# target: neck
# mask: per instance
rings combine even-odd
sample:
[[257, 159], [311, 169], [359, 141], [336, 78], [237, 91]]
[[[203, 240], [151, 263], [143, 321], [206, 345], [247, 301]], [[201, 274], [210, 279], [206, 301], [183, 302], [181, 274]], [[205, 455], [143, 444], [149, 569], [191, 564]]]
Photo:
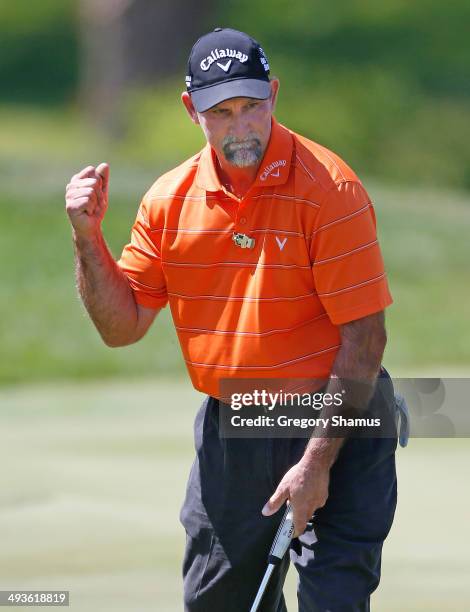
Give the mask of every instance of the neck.
[[238, 168], [231, 165], [224, 159], [219, 159], [217, 156], [217, 170], [219, 178], [224, 186], [239, 199], [243, 198], [255, 181], [259, 165], [242, 168]]

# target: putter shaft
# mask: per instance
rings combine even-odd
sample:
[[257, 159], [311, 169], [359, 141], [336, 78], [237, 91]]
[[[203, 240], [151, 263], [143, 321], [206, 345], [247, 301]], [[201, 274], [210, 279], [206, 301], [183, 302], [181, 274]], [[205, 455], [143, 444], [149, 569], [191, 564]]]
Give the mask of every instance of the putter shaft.
[[250, 612], [256, 612], [259, 606], [267, 585], [275, 566], [280, 563], [286, 552], [289, 547], [294, 532], [293, 515], [292, 510], [289, 503], [286, 508], [275, 537], [270, 552], [268, 562], [268, 566], [263, 578], [252, 606]]
[[255, 599], [253, 604], [249, 612], [257, 612], [260, 603], [267, 585], [275, 566], [274, 564], [269, 564], [261, 583]]

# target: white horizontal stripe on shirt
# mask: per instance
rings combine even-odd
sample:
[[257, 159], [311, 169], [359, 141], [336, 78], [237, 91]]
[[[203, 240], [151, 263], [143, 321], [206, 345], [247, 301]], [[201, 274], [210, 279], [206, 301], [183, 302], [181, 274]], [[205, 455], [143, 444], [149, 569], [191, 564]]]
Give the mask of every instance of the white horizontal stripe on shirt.
[[222, 267], [227, 266], [244, 267], [267, 268], [299, 269], [304, 269], [311, 270], [310, 265], [306, 266], [291, 264], [265, 264], [246, 262], [217, 262], [206, 264], [197, 264], [189, 262], [177, 262], [163, 261], [163, 265], [174, 266], [207, 268], [210, 267]]
[[261, 337], [283, 333], [299, 329], [313, 322], [326, 318], [327, 314], [325, 313], [314, 318], [300, 323], [289, 328], [272, 329], [264, 332], [245, 332], [233, 330], [213, 330], [201, 328], [190, 328], [175, 326], [178, 331], [194, 333], [205, 333], [217, 335], [233, 335], [238, 336]]
[[266, 370], [280, 368], [295, 363], [313, 358], [340, 348], [341, 345], [336, 345], [313, 353], [280, 363], [268, 366], [259, 365], [249, 366], [233, 366], [221, 364], [210, 364], [185, 360], [190, 365], [198, 367], [215, 368], [235, 370], [251, 370], [255, 369], [260, 370]]
[[366, 285], [371, 284], [380, 280], [385, 277], [385, 272], [380, 275], [372, 278], [365, 281], [342, 289], [327, 293], [318, 294], [319, 297], [328, 297], [339, 294], [344, 293], [349, 291]]
[[321, 226], [314, 231], [312, 235], [314, 235], [319, 232], [330, 227], [348, 220], [365, 212], [369, 209], [370, 205], [368, 203], [356, 211], [350, 214], [340, 218]]
[[312, 266], [315, 266], [327, 263], [344, 258], [352, 254], [357, 253], [378, 244], [378, 240], [374, 240], [366, 244], [339, 255], [314, 262]]
[[263, 301], [273, 302], [280, 301], [294, 301], [303, 299], [317, 295], [313, 292], [297, 296], [284, 296], [265, 298], [260, 298], [245, 296], [236, 296], [214, 295], [187, 295], [170, 292], [168, 292], [168, 295], [184, 299], [193, 300], [210, 300], [235, 301], [264, 302]]

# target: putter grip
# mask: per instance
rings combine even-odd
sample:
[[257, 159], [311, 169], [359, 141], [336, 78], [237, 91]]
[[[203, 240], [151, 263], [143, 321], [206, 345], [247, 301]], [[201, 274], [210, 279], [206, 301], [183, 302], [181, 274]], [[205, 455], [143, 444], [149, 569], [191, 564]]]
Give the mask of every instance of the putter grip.
[[291, 506], [288, 504], [280, 524], [272, 545], [269, 556], [269, 563], [276, 565], [281, 561], [290, 545], [294, 531], [293, 514]]

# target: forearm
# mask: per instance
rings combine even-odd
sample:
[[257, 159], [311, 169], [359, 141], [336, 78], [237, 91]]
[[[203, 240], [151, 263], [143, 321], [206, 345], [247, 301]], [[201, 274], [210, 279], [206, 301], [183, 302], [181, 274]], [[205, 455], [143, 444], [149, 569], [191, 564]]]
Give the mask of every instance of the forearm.
[[92, 320], [105, 343], [109, 346], [120, 346], [134, 342], [134, 332], [137, 328], [138, 316], [136, 304], [131, 289], [125, 276], [119, 268], [108, 248], [101, 232], [90, 238], [78, 238], [74, 231], [73, 236], [75, 256], [77, 286], [82, 300]]
[[360, 325], [350, 325], [342, 335], [342, 344], [334, 362], [330, 378], [325, 392], [334, 396], [338, 393], [344, 398], [342, 406], [323, 407], [321, 415], [329, 424], [316, 435], [313, 435], [306, 448], [303, 459], [309, 464], [322, 464], [329, 469], [337, 457], [340, 449], [350, 432], [347, 428], [341, 428], [341, 437], [338, 437], [338, 427], [332, 427], [331, 417], [335, 415], [341, 415], [347, 418], [360, 415], [366, 408], [373, 394], [386, 342], [385, 329], [383, 323], [383, 313], [380, 313], [371, 320], [376, 323], [376, 329], [371, 333], [363, 334]]

